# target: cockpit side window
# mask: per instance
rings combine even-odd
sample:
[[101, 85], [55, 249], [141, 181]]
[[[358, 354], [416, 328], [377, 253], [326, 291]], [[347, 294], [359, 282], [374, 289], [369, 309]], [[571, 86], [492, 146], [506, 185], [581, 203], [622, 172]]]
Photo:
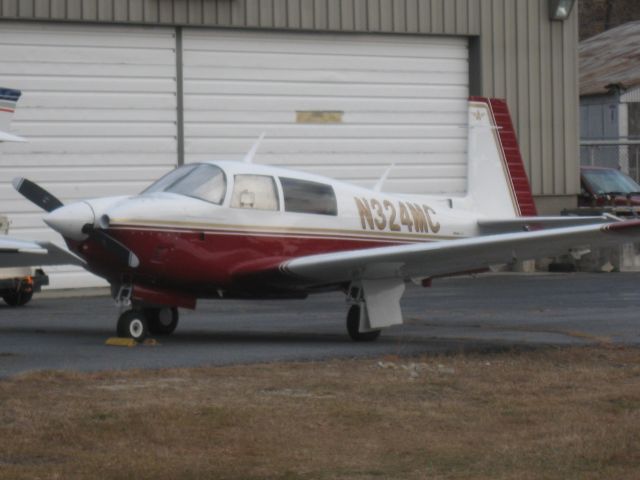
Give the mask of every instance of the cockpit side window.
[[231, 207], [236, 208], [242, 208], [262, 210], [279, 210], [279, 205], [278, 196], [275, 182], [273, 177], [262, 175], [244, 174], [234, 175], [234, 186], [231, 201]]
[[284, 197], [285, 211], [292, 212], [317, 214], [337, 216], [337, 202], [333, 186], [320, 183], [296, 179], [281, 177], [280, 181], [282, 185]]
[[197, 164], [181, 167], [166, 175], [153, 184], [143, 192], [143, 194], [163, 191], [180, 194], [220, 205], [224, 200], [226, 189], [226, 178], [224, 173], [219, 167], [209, 164]]

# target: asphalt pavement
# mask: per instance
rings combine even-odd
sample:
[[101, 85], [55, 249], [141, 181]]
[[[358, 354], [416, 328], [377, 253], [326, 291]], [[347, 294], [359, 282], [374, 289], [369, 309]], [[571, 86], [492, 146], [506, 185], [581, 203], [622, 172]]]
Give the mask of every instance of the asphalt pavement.
[[140, 345], [129, 348], [104, 345], [107, 338], [114, 336], [118, 312], [109, 296], [62, 297], [54, 292], [37, 295], [26, 307], [16, 308], [0, 305], [0, 377], [36, 370], [67, 370], [90, 371], [120, 369], [147, 369], [289, 361], [317, 361], [333, 358], [391, 355], [410, 355], [553, 345], [576, 345], [604, 342], [640, 345], [640, 325], [638, 319], [640, 273], [573, 274], [496, 274], [436, 280], [430, 289], [409, 285], [402, 301], [405, 324], [387, 329], [375, 343], [352, 343], [346, 333], [345, 320], [347, 308], [343, 295], [338, 293], [317, 295], [304, 300], [284, 301], [199, 301], [196, 311], [181, 310], [179, 329], [170, 337], [157, 337], [158, 345]]

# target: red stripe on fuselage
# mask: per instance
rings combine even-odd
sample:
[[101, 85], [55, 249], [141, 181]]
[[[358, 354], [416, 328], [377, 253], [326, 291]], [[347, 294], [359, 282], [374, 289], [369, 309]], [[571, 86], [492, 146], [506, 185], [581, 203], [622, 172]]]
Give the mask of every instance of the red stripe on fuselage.
[[233, 288], [239, 277], [271, 270], [277, 273], [279, 265], [290, 259], [309, 255], [418, 242], [379, 238], [340, 237], [335, 235], [301, 234], [288, 232], [282, 233], [251, 232], [241, 231], [232, 232], [215, 230], [206, 231], [127, 226], [109, 229], [108, 233], [132, 250], [140, 260], [140, 266], [136, 269], [130, 269], [117, 262], [115, 258], [99, 244], [90, 240], [83, 242], [69, 242], [70, 248], [85, 258], [93, 272], [112, 281], [121, 281], [122, 275], [131, 275], [136, 282], [151, 284], [183, 290], [209, 290]]

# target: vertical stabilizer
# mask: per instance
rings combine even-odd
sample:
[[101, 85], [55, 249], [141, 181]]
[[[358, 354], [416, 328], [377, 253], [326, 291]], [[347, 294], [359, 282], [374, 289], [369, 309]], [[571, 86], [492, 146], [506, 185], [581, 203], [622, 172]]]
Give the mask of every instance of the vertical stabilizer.
[[0, 87], [0, 141], [22, 142], [27, 141], [23, 138], [9, 133], [11, 121], [14, 114], [17, 102], [21, 95], [21, 91], [7, 88]]
[[468, 196], [469, 204], [480, 213], [493, 218], [505, 218], [521, 216], [533, 216], [537, 214], [531, 191], [507, 105], [504, 100], [479, 97], [471, 97], [469, 104], [469, 137], [468, 156], [469, 160], [468, 181]]

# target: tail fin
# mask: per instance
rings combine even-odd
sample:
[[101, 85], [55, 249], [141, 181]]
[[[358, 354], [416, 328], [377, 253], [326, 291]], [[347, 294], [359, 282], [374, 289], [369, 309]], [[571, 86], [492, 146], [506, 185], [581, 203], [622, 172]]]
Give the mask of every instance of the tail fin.
[[480, 213], [493, 218], [506, 218], [522, 216], [536, 216], [537, 214], [530, 187], [519, 149], [515, 133], [507, 105], [504, 100], [479, 97], [471, 97], [469, 105], [469, 142], [468, 153], [469, 163], [467, 196], [470, 204]]
[[10, 124], [14, 114], [17, 102], [21, 95], [21, 91], [0, 87], [0, 141], [4, 141], [21, 142], [26, 141], [24, 138], [8, 133], [10, 128]]

